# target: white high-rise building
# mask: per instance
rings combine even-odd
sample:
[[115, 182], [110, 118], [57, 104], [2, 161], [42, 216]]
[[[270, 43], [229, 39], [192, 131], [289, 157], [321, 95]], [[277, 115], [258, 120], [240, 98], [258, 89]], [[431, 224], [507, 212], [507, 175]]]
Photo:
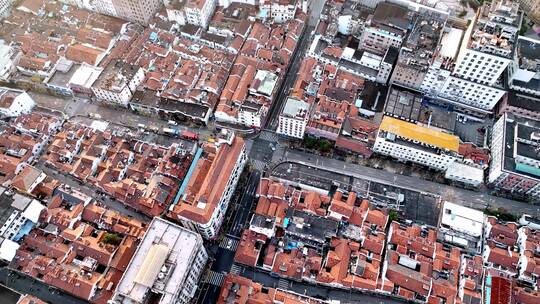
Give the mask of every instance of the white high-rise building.
[[9, 0], [0, 0], [0, 19], [1, 19], [7, 15], [11, 7], [11, 5], [13, 1]]
[[143, 24], [148, 24], [148, 22], [155, 14], [163, 4], [163, 0], [62, 0], [62, 2], [102, 14], [120, 18], [126, 20]]
[[491, 144], [491, 154], [492, 158], [489, 171], [488, 182], [497, 189], [523, 198], [540, 199], [540, 121], [530, 119], [509, 113], [505, 113], [495, 124], [492, 129]]
[[144, 237], [136, 251], [116, 288], [110, 303], [119, 304], [127, 303], [136, 304], [148, 303], [150, 297], [159, 297], [159, 303], [166, 304], [181, 303], [189, 303], [194, 296], [197, 289], [199, 279], [207, 261], [208, 255], [204, 247], [202, 237], [196, 233], [158, 217], [154, 217]]
[[486, 115], [490, 113], [505, 94], [502, 76], [513, 60], [513, 51], [522, 17], [517, 3], [507, 0], [498, 0], [483, 6], [479, 11], [465, 31], [455, 28], [445, 28], [437, 53], [420, 87], [421, 91], [430, 97], [439, 98], [455, 104], [461, 109], [472, 114]]
[[279, 122], [278, 127], [276, 133], [297, 138], [303, 138], [304, 136], [305, 130], [309, 116], [309, 103], [293, 98], [289, 97], [282, 112], [279, 117]]
[[181, 25], [190, 24], [202, 27], [207, 28], [212, 17], [217, 4], [217, 0], [174, 0], [166, 4], [167, 15], [169, 20], [176, 22]]

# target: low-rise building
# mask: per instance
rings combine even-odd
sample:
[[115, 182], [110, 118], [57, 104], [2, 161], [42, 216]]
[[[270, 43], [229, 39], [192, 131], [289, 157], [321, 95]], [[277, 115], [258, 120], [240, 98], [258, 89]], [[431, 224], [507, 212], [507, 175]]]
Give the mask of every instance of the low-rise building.
[[191, 166], [169, 210], [168, 217], [179, 222], [185, 227], [199, 233], [206, 239], [211, 239], [217, 236], [220, 229], [231, 198], [233, 194], [247, 159], [244, 140], [231, 133], [226, 140], [213, 144], [209, 144], [197, 150]]
[[24, 114], [30, 113], [36, 103], [28, 93], [24, 91], [15, 89], [5, 88], [0, 87], [0, 114], [4, 116], [11, 117], [15, 117]]
[[425, 7], [422, 7], [412, 18], [411, 24], [413, 24], [400, 50], [400, 53], [390, 81], [391, 83], [418, 90], [421, 86], [431, 64], [441, 37], [446, 21], [448, 17], [448, 13]]
[[298, 294], [292, 291], [267, 287], [259, 283], [254, 282], [247, 278], [233, 274], [228, 274], [225, 278], [217, 303], [220, 304], [246, 304], [250, 303], [254, 300], [261, 303], [278, 303], [301, 304], [322, 304], [327, 302], [314, 298], [304, 295]]
[[492, 216], [488, 216], [484, 228], [484, 236], [486, 243], [482, 254], [485, 266], [514, 277], [518, 274], [519, 270], [518, 266], [520, 257], [519, 253], [518, 232], [518, 225], [512, 222], [504, 223]]
[[83, 63], [81, 66], [79, 66], [67, 83], [67, 85], [73, 93], [77, 94], [81, 94], [85, 95], [89, 97], [93, 94], [92, 88], [94, 83], [98, 78], [103, 71], [103, 68], [99, 67], [95, 67], [91, 65]]
[[440, 301], [447, 303], [454, 303], [458, 297], [458, 285], [461, 269], [461, 251], [456, 247], [445, 246], [437, 241], [437, 231], [433, 229], [416, 225], [402, 225], [393, 221], [390, 226], [386, 259], [383, 266], [381, 289], [411, 300], [432, 303]]
[[483, 212], [446, 201], [444, 204], [439, 223], [438, 238], [443, 241], [459, 247], [472, 253], [473, 254], [480, 254], [482, 249], [483, 233], [483, 229], [485, 218]]
[[483, 170], [487, 164], [482, 160], [476, 160], [475, 155], [469, 155], [471, 149], [467, 146], [462, 147], [459, 137], [445, 132], [438, 128], [425, 126], [420, 123], [416, 124], [388, 116], [384, 116], [382, 121], [373, 147], [373, 151], [380, 154], [390, 156], [400, 161], [416, 163], [436, 170], [445, 172], [445, 177], [450, 180], [464, 184], [476, 187], [483, 183]]
[[144, 227], [142, 222], [132, 219], [125, 223], [119, 223], [118, 228], [114, 222], [110, 230], [104, 230], [96, 229], [92, 222], [88, 222], [82, 216], [86, 207], [91, 198], [73, 202], [64, 199], [63, 195], [56, 195], [47, 207], [35, 212], [38, 223], [27, 228], [28, 232], [23, 238], [9, 267], [26, 275], [33, 277], [43, 283], [57, 288], [67, 293], [92, 303], [104, 303], [111, 299], [114, 289], [121, 277], [137, 247], [138, 241], [136, 237], [127, 234], [121, 229], [128, 227]]
[[295, 15], [299, 5], [304, 0], [262, 0], [260, 6], [261, 14], [267, 19], [269, 19], [276, 23], [282, 23], [286, 21], [294, 19]]
[[0, 187], [0, 202], [3, 212], [0, 218], [0, 259], [8, 263], [12, 261], [16, 254], [16, 250], [20, 247], [21, 240], [40, 222], [40, 214], [46, 208], [39, 201], [23, 195], [10, 193], [4, 187]]
[[476, 187], [480, 186], [484, 181], [484, 170], [481, 168], [463, 163], [457, 162], [452, 162], [448, 167], [445, 172], [445, 178], [448, 180], [459, 183]]
[[375, 144], [373, 148], [374, 152], [393, 157], [399, 160], [412, 162], [424, 165], [437, 170], [445, 171], [453, 162], [458, 160], [459, 138], [453, 135], [431, 128], [421, 126], [400, 120], [385, 115], [381, 123]]
[[164, 304], [181, 303], [189, 303], [194, 296], [197, 289], [199, 278], [205, 266], [208, 256], [203, 244], [203, 240], [200, 235], [156, 216], [150, 224], [147, 231], [129, 263], [112, 296], [111, 303], [135, 303], [142, 304], [157, 301]]

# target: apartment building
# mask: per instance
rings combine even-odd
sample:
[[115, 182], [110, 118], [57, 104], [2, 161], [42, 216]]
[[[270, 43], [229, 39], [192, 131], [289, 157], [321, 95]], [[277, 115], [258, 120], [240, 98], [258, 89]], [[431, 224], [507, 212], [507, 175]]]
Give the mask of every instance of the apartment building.
[[406, 34], [410, 21], [410, 14], [408, 9], [400, 5], [388, 2], [380, 2], [377, 6], [371, 18], [371, 19], [366, 20], [366, 25], [362, 36], [360, 45], [362, 45], [365, 50], [372, 52], [378, 55], [384, 55], [390, 46], [398, 47], [399, 48]]
[[540, 40], [533, 39], [526, 37], [520, 36], [517, 41], [513, 64], [509, 70], [509, 87], [513, 90], [519, 93], [528, 94], [533, 96], [536, 98], [540, 98]]
[[448, 13], [420, 6], [418, 11], [414, 15], [411, 22], [412, 26], [400, 50], [399, 56], [391, 78], [391, 83], [418, 90], [424, 80], [430, 66], [437, 47], [441, 38], [442, 33], [448, 17]]
[[286, 102], [284, 109], [279, 117], [279, 122], [278, 127], [276, 131], [279, 134], [297, 138], [303, 138], [309, 115], [308, 116], [309, 107], [309, 103], [290, 97], [289, 97]]
[[197, 150], [191, 166], [178, 192], [175, 200], [169, 210], [168, 217], [179, 222], [185, 227], [199, 233], [206, 239], [211, 239], [217, 236], [227, 210], [229, 203], [247, 159], [244, 140], [231, 132], [226, 138], [214, 144], [209, 144]]
[[165, 5], [168, 19], [182, 25], [189, 24], [199, 26], [203, 28], [207, 28], [210, 20], [211, 19], [217, 4], [215, 0], [174, 0]]
[[286, 21], [294, 19], [299, 3], [304, 2], [301, 0], [260, 0], [261, 4], [260, 8], [262, 13], [269, 19], [276, 23], [282, 23]]
[[142, 83], [145, 78], [145, 72], [141, 67], [129, 65], [119, 61], [114, 61], [109, 63], [92, 86], [92, 90], [98, 100], [127, 107], [137, 87]]
[[148, 24], [149, 19], [150, 20], [163, 4], [163, 1], [159, 0], [95, 0], [91, 1], [72, 1], [76, 6], [100, 13], [134, 22], [137, 22], [143, 24]]
[[0, 87], [0, 114], [4, 116], [11, 117], [15, 117], [20, 115], [29, 113], [35, 105], [35, 102], [29, 94], [24, 91], [15, 89], [7, 88]]
[[434, 127], [428, 127], [390, 117], [391, 116], [384, 116], [379, 128], [373, 149], [374, 152], [392, 157], [404, 162], [410, 162], [419, 164], [437, 170], [445, 172], [445, 177], [450, 180], [473, 186], [477, 186], [483, 182], [483, 168], [479, 165], [467, 158], [460, 143], [459, 137], [444, 132]]
[[521, 8], [531, 20], [538, 24], [539, 22], [540, 24], [540, 1], [536, 0], [520, 0], [519, 2]]
[[0, 0], [0, 19], [7, 15], [9, 12], [9, 11], [11, 8], [12, 1], [8, 0]]
[[488, 177], [488, 182], [497, 189], [524, 198], [528, 198], [538, 200], [540, 197], [540, 121], [530, 119], [510, 113], [505, 113], [495, 124], [492, 129], [491, 146], [492, 159]]
[[0, 40], [0, 80], [6, 81], [11, 77], [16, 70], [16, 66], [19, 59], [22, 53], [16, 48], [8, 44], [4, 40]]
[[517, 3], [505, 0], [498, 0], [481, 7], [466, 30], [452, 27], [445, 28], [440, 45], [424, 79], [420, 87], [421, 91], [430, 97], [439, 99], [456, 105], [458, 109], [477, 116], [484, 116], [492, 113], [493, 109], [505, 94], [504, 86], [502, 78], [503, 73], [513, 61], [513, 53], [522, 16], [518, 9]]
[[485, 218], [483, 212], [446, 201], [444, 204], [439, 223], [438, 236], [439, 240], [458, 246], [472, 254], [481, 254], [482, 250], [483, 235], [483, 229]]
[[110, 303], [135, 303], [139, 304], [148, 303], [160, 303], [164, 304], [181, 303], [189, 303], [193, 297], [198, 286], [198, 281], [208, 259], [208, 255], [203, 245], [203, 241], [200, 235], [182, 227], [158, 217], [154, 217], [143, 239], [134, 254], [117, 286]]
[[386, 116], [382, 120], [376, 140], [373, 148], [374, 152], [393, 157], [403, 161], [408, 161], [420, 164], [438, 170], [445, 171], [453, 162], [459, 160], [459, 137], [430, 128], [425, 127]]

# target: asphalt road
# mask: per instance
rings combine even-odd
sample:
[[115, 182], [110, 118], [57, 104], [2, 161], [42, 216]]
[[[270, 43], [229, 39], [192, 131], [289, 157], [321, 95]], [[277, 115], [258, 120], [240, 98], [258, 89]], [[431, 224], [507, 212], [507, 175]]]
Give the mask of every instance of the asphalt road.
[[265, 127], [266, 129], [275, 130], [277, 127], [279, 113], [281, 113], [289, 93], [289, 91], [294, 84], [302, 61], [305, 57], [305, 52], [311, 40], [311, 32], [315, 27], [312, 25], [308, 25], [304, 30], [300, 38], [296, 48], [293, 54], [293, 61], [289, 66], [284, 78], [279, 89], [278, 95], [277, 95], [272, 104], [267, 117]]
[[[30, 92], [30, 94], [39, 106], [49, 109], [55, 110], [64, 113], [69, 117], [81, 116], [86, 117], [92, 113], [100, 115], [102, 120], [134, 128], [141, 124], [148, 126], [155, 126], [160, 128], [169, 127], [168, 122], [156, 117], [143, 116], [122, 107], [116, 107], [98, 102], [74, 97], [72, 98], [63, 98], [34, 92]], [[212, 131], [207, 128], [201, 128], [184, 125], [174, 126], [184, 130], [188, 130], [199, 134], [200, 138], [204, 138], [212, 136]]]
[[[242, 232], [246, 225], [250, 221], [253, 207], [255, 202], [255, 194], [261, 174], [259, 171], [255, 170], [250, 172], [246, 183], [240, 185], [238, 190], [241, 194], [238, 199], [230, 204], [223, 227], [223, 233], [227, 239], [239, 239]], [[210, 244], [209, 251], [213, 258], [209, 270], [216, 273], [221, 273], [225, 275], [229, 273], [234, 262], [235, 250], [226, 248], [219, 246], [219, 239], [216, 243]], [[220, 287], [207, 283], [200, 284], [201, 288], [197, 303], [202, 304], [207, 304], [216, 303], [220, 291]]]
[[326, 300], [337, 300], [340, 304], [349, 303], [376, 304], [389, 304], [406, 303], [402, 301], [383, 296], [367, 294], [358, 291], [350, 290], [346, 290], [320, 285], [315, 285], [304, 282], [298, 282], [269, 275], [267, 272], [253, 268], [242, 267], [241, 273], [240, 274], [245, 277], [269, 287], [277, 288], [286, 284], [288, 290], [291, 290], [299, 294], [304, 294], [313, 297]]
[[[0, 283], [4, 286], [6, 286], [22, 294], [31, 294], [49, 303], [78, 304], [83, 304], [88, 302], [83, 300], [82, 300], [46, 284], [38, 279], [31, 277], [17, 271], [12, 270], [2, 266], [0, 269]], [[7, 298], [5, 299], [0, 297], [0, 303], [10, 303]]]
[[10, 304], [16, 304], [21, 295], [7, 288], [2, 285], [0, 285], [0, 299], [1, 303]]
[[477, 209], [484, 209], [487, 205], [491, 208], [503, 208], [508, 211], [520, 215], [524, 213], [529, 214], [536, 214], [540, 211], [540, 206], [533, 205], [500, 197], [490, 195], [484, 192], [478, 192], [437, 183], [410, 176], [397, 175], [393, 173], [359, 165], [298, 151], [288, 150], [282, 155], [274, 155], [274, 161], [278, 162], [281, 159], [332, 171], [378, 182], [418, 191], [440, 195], [444, 201], [450, 201], [465, 206]]

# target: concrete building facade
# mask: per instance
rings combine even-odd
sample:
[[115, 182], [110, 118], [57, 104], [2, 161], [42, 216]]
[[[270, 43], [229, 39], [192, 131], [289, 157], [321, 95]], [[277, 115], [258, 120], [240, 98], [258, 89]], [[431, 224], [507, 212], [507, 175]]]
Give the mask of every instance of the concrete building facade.
[[505, 113], [495, 124], [492, 129], [491, 146], [491, 151], [492, 159], [488, 177], [488, 182], [497, 189], [522, 198], [527, 198], [536, 200], [540, 199], [540, 121], [533, 120], [520, 116], [509, 113]]

